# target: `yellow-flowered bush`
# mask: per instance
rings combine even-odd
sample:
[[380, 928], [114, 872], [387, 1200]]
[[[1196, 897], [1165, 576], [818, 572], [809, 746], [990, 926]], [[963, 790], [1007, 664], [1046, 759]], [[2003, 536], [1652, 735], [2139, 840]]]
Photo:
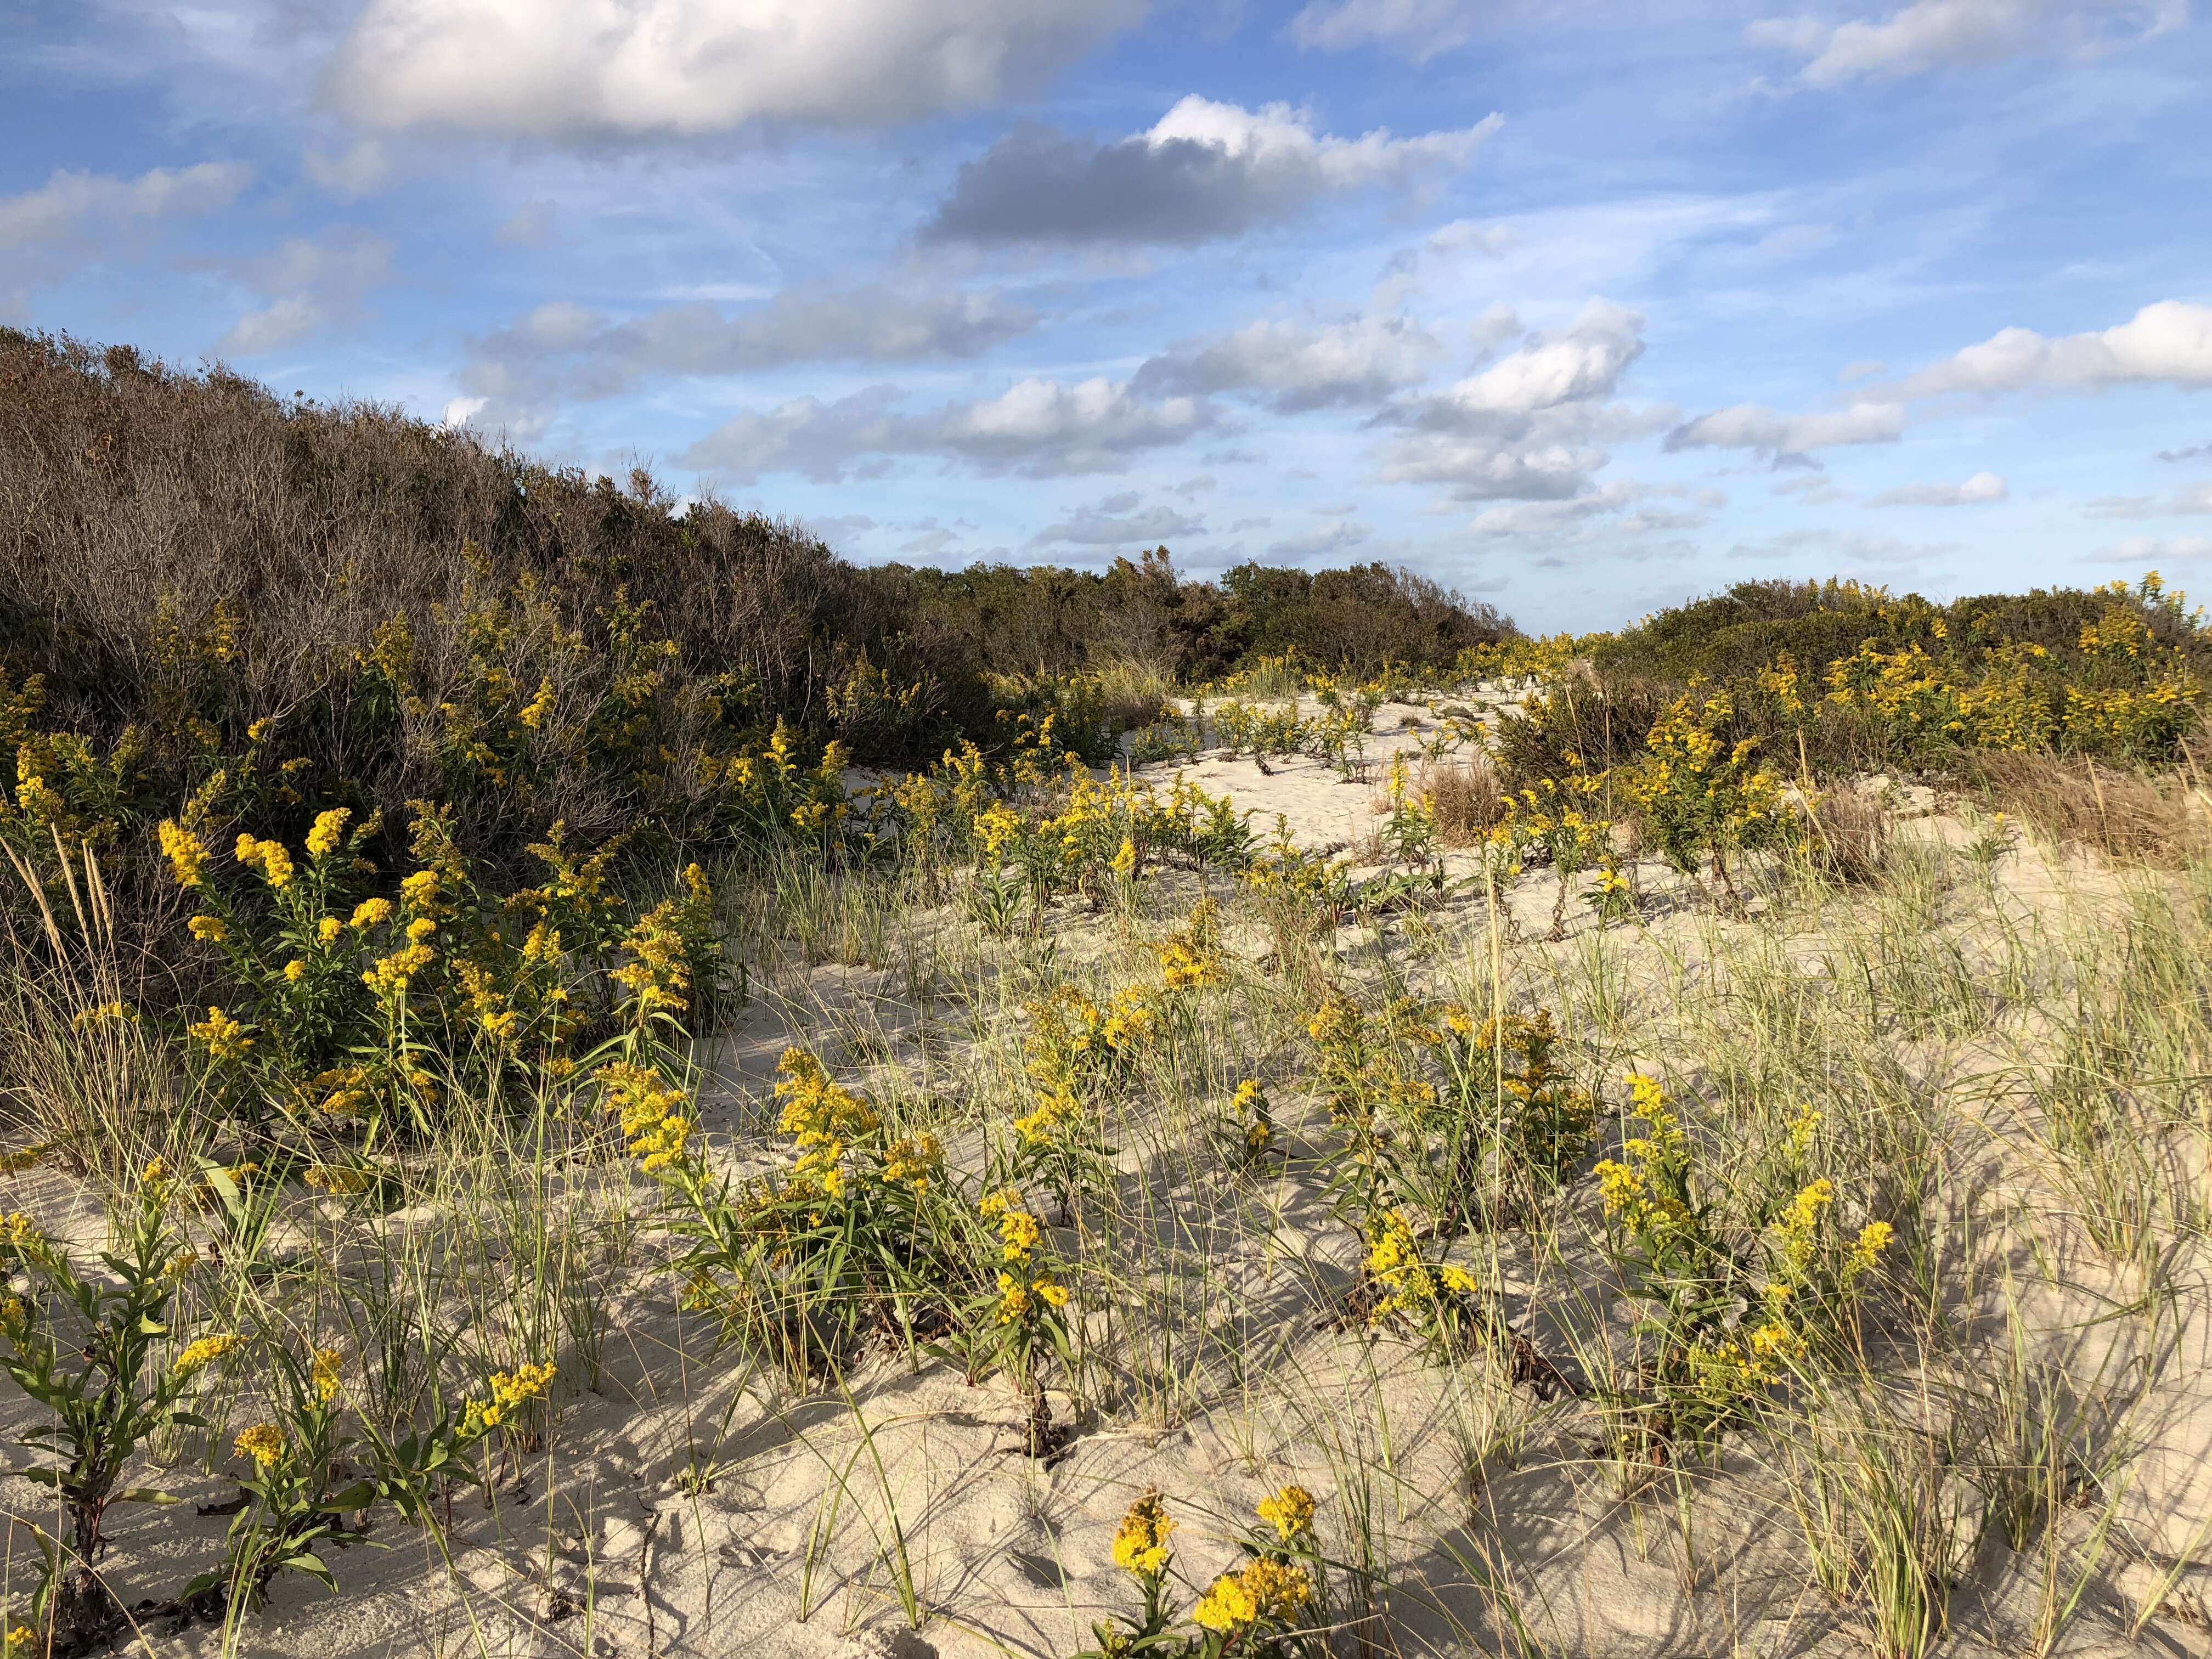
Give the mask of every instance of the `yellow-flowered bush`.
[[1772, 1199], [1748, 1182], [1727, 1182], [1711, 1175], [1661, 1085], [1647, 1074], [1630, 1074], [1631, 1112], [1644, 1129], [1624, 1141], [1621, 1158], [1601, 1161], [1596, 1170], [1609, 1238], [1627, 1291], [1650, 1311], [1640, 1328], [1650, 1340], [1638, 1376], [1644, 1395], [1632, 1411], [1638, 1441], [1706, 1440], [1735, 1420], [1801, 1364], [1813, 1363], [1846, 1331], [1858, 1297], [1892, 1242], [1890, 1224], [1876, 1218], [1848, 1230], [1835, 1219], [1839, 1192], [1833, 1178], [1805, 1172], [1816, 1116], [1799, 1114], [1784, 1160], [1793, 1190]]

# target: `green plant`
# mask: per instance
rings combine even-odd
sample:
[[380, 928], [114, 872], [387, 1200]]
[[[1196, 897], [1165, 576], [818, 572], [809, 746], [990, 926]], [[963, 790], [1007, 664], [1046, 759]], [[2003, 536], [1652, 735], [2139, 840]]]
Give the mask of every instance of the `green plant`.
[[186, 1343], [169, 1362], [161, 1351], [180, 1334], [173, 1320], [184, 1247], [166, 1218], [167, 1170], [150, 1168], [118, 1248], [99, 1257], [111, 1280], [82, 1272], [67, 1252], [20, 1213], [0, 1218], [0, 1266], [29, 1280], [29, 1296], [0, 1295], [0, 1336], [8, 1346], [0, 1368], [49, 1418], [20, 1435], [21, 1443], [48, 1460], [19, 1472], [57, 1493], [69, 1535], [64, 1540], [37, 1533], [45, 1572], [34, 1609], [64, 1644], [93, 1643], [110, 1632], [121, 1611], [98, 1571], [106, 1512], [115, 1503], [170, 1504], [175, 1499], [152, 1487], [121, 1486], [133, 1457], [150, 1437], [174, 1426], [205, 1426], [183, 1403], [204, 1367], [239, 1345], [237, 1337], [220, 1334]]

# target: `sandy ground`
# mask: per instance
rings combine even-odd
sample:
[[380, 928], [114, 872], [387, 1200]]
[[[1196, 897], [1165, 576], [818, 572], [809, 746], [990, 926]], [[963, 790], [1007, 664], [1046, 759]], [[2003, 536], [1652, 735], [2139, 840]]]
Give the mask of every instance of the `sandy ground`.
[[[287, 1580], [238, 1650], [297, 1659], [408, 1654], [876, 1656], [879, 1659], [1014, 1655], [1059, 1659], [1090, 1644], [1092, 1619], [1133, 1607], [1129, 1582], [1109, 1559], [1114, 1527], [1137, 1492], [1158, 1485], [1179, 1517], [1178, 1571], [1194, 1593], [1237, 1558], [1233, 1541], [1256, 1500], [1288, 1479], [1326, 1494], [1324, 1524], [1342, 1527], [1349, 1492], [1368, 1505], [1371, 1543], [1407, 1589], [1389, 1608], [1396, 1652], [1509, 1652], [1480, 1582], [1502, 1572], [1518, 1587], [1543, 1653], [1599, 1656], [1863, 1653], [1864, 1636], [1808, 1591], [1777, 1513], [1716, 1502], [1699, 1510], [1694, 1561], [1686, 1564], [1661, 1508], [1621, 1504], [1590, 1465], [1551, 1453], [1468, 1467], [1465, 1447], [1520, 1426], [1538, 1443], [1557, 1407], [1442, 1372], [1408, 1344], [1327, 1328], [1316, 1300], [1352, 1282], [1354, 1257], [1309, 1177], [1270, 1176], [1237, 1186], [1164, 1167], [1127, 1136], [1119, 1171], [1135, 1212], [1202, 1217], [1213, 1262], [1198, 1289], [1265, 1367], [1242, 1386], [1079, 1413], [1054, 1396], [1078, 1431], [1066, 1455], [1044, 1466], [1023, 1455], [1017, 1402], [1001, 1382], [969, 1387], [954, 1369], [883, 1355], [850, 1379], [850, 1398], [745, 1394], [743, 1366], [671, 1310], [665, 1284], [648, 1282], [623, 1299], [597, 1387], [562, 1384], [552, 1447], [454, 1507], [450, 1570], [420, 1536], [391, 1523], [334, 1563], [344, 1594]], [[794, 975], [708, 1047], [708, 1128], [720, 1136], [758, 1132], [763, 1092], [784, 1042], [836, 1024], [882, 1067], [933, 1066], [895, 974], [827, 962]], [[2157, 1399], [2124, 1517], [2136, 1534], [2178, 1552], [2212, 1504], [2212, 1362], [2200, 1276], [2198, 1297], [2149, 1338], [2121, 1322], [2100, 1341], [2142, 1347]], [[1386, 704], [1376, 719], [1368, 781], [1347, 784], [1310, 758], [1256, 763], [1214, 752], [1146, 772], [1164, 783], [1177, 770], [1314, 846], [1357, 847], [1372, 832], [1377, 779], [1434, 727], [1429, 708]], [[129, 1601], [211, 1561], [226, 1521], [195, 1510], [232, 1495], [230, 1484], [179, 1465], [161, 1478], [183, 1504], [118, 1511], [109, 1569]], [[2100, 1583], [2060, 1645], [2069, 1654], [2209, 1654], [2203, 1575], [2191, 1571], [2137, 1647], [2124, 1643], [2124, 1610]], [[1634, 872], [1650, 899], [1646, 949], [1693, 957], [1717, 923], [1657, 864]], [[2010, 901], [2030, 912], [2097, 878], [2086, 867], [2018, 851], [2002, 874]], [[2130, 1293], [2124, 1276], [2086, 1261], [2057, 1265], [2051, 1313], [2069, 1320]], [[1508, 901], [1522, 939], [1536, 942], [1550, 924], [1553, 884], [1540, 870], [1519, 879]], [[2032, 1595], [2027, 1557], [1976, 1574], [1977, 1594], [2007, 1607]], [[67, 1227], [72, 1194], [50, 1177], [27, 1176], [9, 1199]], [[1896, 799], [1920, 834], [1958, 839], [1971, 832], [1918, 793]], [[1477, 936], [1482, 901], [1462, 890], [1428, 924]], [[148, 1636], [144, 1650], [194, 1656], [218, 1650], [212, 1632]], [[1524, 945], [1571, 963], [1595, 926], [1579, 903], [1564, 942]], [[18, 1514], [40, 1513], [40, 1490], [10, 1479], [0, 1496]], [[21, 1429], [25, 1402], [9, 1392], [0, 1427]], [[2140, 1593], [2154, 1568], [2134, 1565], [2118, 1580]], [[902, 1578], [927, 1615], [908, 1629]], [[7, 1581], [26, 1583], [19, 1532]], [[1957, 1654], [2026, 1651], [1958, 1640]], [[1286, 1133], [1301, 1133], [1296, 1100], [1284, 1104]]]

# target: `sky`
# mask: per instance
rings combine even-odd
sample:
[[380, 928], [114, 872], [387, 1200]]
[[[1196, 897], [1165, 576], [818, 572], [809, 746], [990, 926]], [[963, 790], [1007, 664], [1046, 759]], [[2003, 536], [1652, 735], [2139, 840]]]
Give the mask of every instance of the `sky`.
[[1597, 629], [1747, 578], [1846, 576], [1939, 596], [2140, 577], [2212, 586], [2212, 21], [2173, 0], [5, 0], [0, 22], [0, 324], [132, 344], [181, 368], [218, 361], [287, 396], [393, 404], [596, 474], [649, 466], [670, 490], [798, 520], [856, 561], [1103, 564], [1164, 543], [1186, 572], [1387, 561], [1493, 603], [1531, 630]]

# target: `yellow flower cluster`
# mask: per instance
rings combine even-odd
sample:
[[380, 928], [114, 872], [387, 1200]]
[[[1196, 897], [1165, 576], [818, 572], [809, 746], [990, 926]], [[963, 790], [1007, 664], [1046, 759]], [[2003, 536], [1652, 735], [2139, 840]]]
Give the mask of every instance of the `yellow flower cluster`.
[[1222, 1575], [1192, 1610], [1192, 1620], [1203, 1629], [1226, 1635], [1252, 1627], [1283, 1626], [1291, 1624], [1313, 1598], [1312, 1578], [1304, 1566], [1262, 1557], [1249, 1562], [1241, 1571]]
[[341, 807], [326, 811], [318, 815], [306, 839], [306, 848], [311, 857], [319, 860], [325, 858], [336, 851], [342, 842], [345, 827], [351, 816], [350, 809]]
[[1030, 1278], [1027, 1283], [1002, 1270], [998, 1275], [997, 1286], [1000, 1300], [996, 1320], [1000, 1325], [1011, 1325], [1029, 1316], [1040, 1304], [1056, 1309], [1065, 1307], [1070, 1299], [1069, 1292], [1047, 1272], [1040, 1272]]
[[1147, 1487], [1133, 1504], [1119, 1525], [1112, 1547], [1112, 1558], [1117, 1566], [1141, 1579], [1157, 1579], [1164, 1574], [1172, 1553], [1167, 1540], [1179, 1524], [1170, 1516], [1157, 1489]]
[[778, 1123], [781, 1132], [792, 1138], [799, 1156], [792, 1170], [793, 1181], [817, 1187], [827, 1199], [842, 1197], [848, 1180], [843, 1161], [854, 1139], [873, 1133], [881, 1127], [878, 1116], [865, 1101], [830, 1079], [817, 1055], [795, 1046], [786, 1048], [779, 1066], [782, 1076], [775, 1091], [783, 1103]]
[[1658, 1082], [1644, 1073], [1630, 1073], [1626, 1079], [1631, 1091], [1630, 1114], [1647, 1124], [1647, 1134], [1626, 1139], [1623, 1146], [1632, 1162], [1626, 1164], [1607, 1158], [1595, 1166], [1607, 1217], [1620, 1219], [1632, 1234], [1643, 1235], [1686, 1221], [1687, 1208], [1674, 1190], [1687, 1169], [1689, 1152], [1686, 1140]]
[[986, 1196], [978, 1207], [984, 1218], [997, 1220], [1003, 1259], [1009, 1263], [1026, 1262], [1042, 1238], [1042, 1227], [1034, 1216], [1020, 1207], [1018, 1195], [1010, 1189]]
[[1239, 1083], [1231, 1103], [1231, 1115], [1241, 1130], [1247, 1154], [1256, 1158], [1268, 1148], [1274, 1138], [1271, 1102], [1265, 1088], [1257, 1079], [1248, 1079]]
[[463, 1433], [472, 1436], [500, 1425], [521, 1405], [544, 1394], [557, 1374], [556, 1365], [549, 1364], [521, 1365], [515, 1373], [495, 1372], [489, 1380], [490, 1397], [489, 1401], [471, 1400], [465, 1405], [463, 1419]]
[[942, 1146], [935, 1136], [926, 1133], [917, 1137], [903, 1137], [893, 1141], [884, 1154], [882, 1178], [885, 1185], [909, 1184], [917, 1194], [926, 1192], [942, 1170], [944, 1157]]
[[642, 1019], [661, 1012], [681, 1014], [688, 1010], [691, 980], [687, 942], [678, 924], [682, 906], [677, 900], [663, 901], [637, 921], [623, 939], [620, 949], [631, 959], [609, 975], [629, 992], [633, 1012]]
[[254, 1045], [254, 1039], [247, 1034], [248, 1027], [227, 1014], [220, 1006], [210, 1006], [206, 1020], [187, 1025], [188, 1034], [204, 1046], [212, 1060], [220, 1062], [242, 1059]]
[[234, 1334], [221, 1334], [195, 1340], [179, 1353], [173, 1365], [174, 1373], [180, 1377], [188, 1376], [204, 1366], [243, 1346], [245, 1339]]
[[694, 1122], [680, 1110], [690, 1103], [684, 1092], [667, 1085], [656, 1072], [629, 1061], [614, 1061], [602, 1066], [593, 1075], [606, 1091], [606, 1109], [617, 1116], [629, 1155], [638, 1159], [642, 1171], [652, 1175], [684, 1161]]
[[264, 1475], [270, 1471], [284, 1454], [285, 1442], [280, 1428], [275, 1424], [261, 1423], [250, 1426], [237, 1436], [234, 1443], [234, 1455], [252, 1458]]
[[311, 1381], [319, 1404], [328, 1405], [337, 1396], [342, 1386], [342, 1354], [336, 1349], [316, 1350], [313, 1359]]
[[1378, 1322], [1401, 1312], [1417, 1315], [1442, 1310], [1446, 1303], [1475, 1295], [1479, 1284], [1466, 1270], [1454, 1264], [1431, 1264], [1423, 1257], [1412, 1220], [1402, 1209], [1390, 1208], [1371, 1218], [1367, 1230], [1368, 1249], [1364, 1265], [1370, 1284], [1381, 1292], [1370, 1310], [1370, 1318]]
[[1256, 1511], [1260, 1518], [1274, 1527], [1281, 1541], [1288, 1544], [1310, 1534], [1316, 1510], [1316, 1500], [1307, 1490], [1295, 1484], [1284, 1486], [1275, 1494], [1258, 1504]]
[[436, 949], [417, 940], [376, 960], [362, 976], [362, 983], [383, 1000], [396, 1002], [406, 997], [414, 979], [436, 960]]
[[272, 840], [258, 840], [249, 834], [241, 833], [237, 839], [234, 850], [235, 860], [242, 866], [260, 870], [270, 888], [280, 890], [289, 886], [295, 877], [295, 867], [289, 854], [281, 842]]
[[169, 861], [173, 873], [180, 888], [196, 889], [203, 884], [204, 869], [211, 854], [196, 835], [170, 820], [164, 820], [156, 828], [162, 853]]

